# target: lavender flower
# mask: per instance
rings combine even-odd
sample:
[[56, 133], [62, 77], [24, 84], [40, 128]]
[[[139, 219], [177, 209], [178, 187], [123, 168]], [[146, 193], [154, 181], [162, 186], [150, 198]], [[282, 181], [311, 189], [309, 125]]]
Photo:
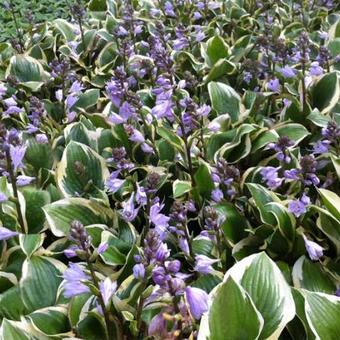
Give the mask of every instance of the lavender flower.
[[194, 270], [202, 274], [209, 274], [213, 272], [214, 270], [212, 266], [214, 264], [220, 261], [217, 259], [212, 259], [204, 255], [196, 255], [195, 258], [196, 263], [195, 264]]
[[273, 79], [272, 79], [268, 82], [267, 86], [268, 90], [272, 91], [273, 92], [279, 92], [280, 88], [280, 84], [279, 79], [275, 78]]
[[0, 203], [2, 203], [8, 200], [8, 197], [2, 192], [0, 192]]
[[136, 279], [143, 279], [145, 275], [145, 268], [143, 264], [141, 263], [137, 264], [135, 264], [133, 268], [133, 274]]
[[109, 246], [107, 242], [101, 242], [98, 247], [97, 250], [98, 254], [103, 255], [101, 254], [105, 253], [108, 248], [108, 246]]
[[155, 225], [156, 229], [161, 236], [163, 236], [166, 234], [166, 230], [169, 225], [168, 221], [169, 223], [170, 218], [159, 212], [163, 209], [164, 205], [157, 202], [158, 203], [153, 204], [150, 209], [150, 221]]
[[294, 200], [289, 203], [288, 207], [288, 211], [292, 213], [297, 217], [299, 217], [304, 214], [307, 210], [307, 208], [310, 203], [310, 199], [304, 192], [303, 194], [299, 200]]
[[25, 186], [31, 183], [35, 180], [35, 177], [32, 177], [23, 175], [19, 175], [18, 177], [17, 175], [16, 185], [20, 187]]
[[18, 235], [18, 233], [8, 229], [4, 227], [0, 227], [0, 240], [6, 240]]
[[139, 208], [135, 208], [134, 203], [134, 193], [132, 193], [128, 201], [126, 201], [122, 203], [123, 209], [121, 213], [124, 220], [130, 222], [134, 220], [138, 214]]
[[276, 189], [278, 187], [282, 184], [283, 179], [278, 177], [278, 169], [280, 168], [276, 168], [270, 166], [262, 168], [260, 172], [262, 176], [264, 181], [265, 181], [267, 186], [272, 189]]
[[291, 67], [286, 65], [286, 66], [282, 68], [279, 70], [282, 75], [284, 76], [282, 77], [289, 78], [294, 78], [296, 74], [296, 71], [292, 68]]
[[10, 148], [10, 155], [14, 169], [14, 171], [17, 171], [18, 169], [23, 167], [23, 163], [22, 162], [26, 152], [26, 146], [22, 145], [19, 145], [15, 146], [11, 145]]
[[208, 305], [209, 297], [207, 293], [203, 290], [195, 287], [187, 287], [185, 290], [185, 294], [186, 300], [189, 306], [191, 315], [196, 319], [199, 320], [204, 313], [208, 311]]
[[112, 296], [116, 290], [117, 288], [117, 284], [116, 282], [112, 282], [108, 276], [105, 280], [100, 282], [99, 285], [100, 293], [104, 302], [105, 306], [109, 306], [108, 305]]
[[312, 62], [310, 68], [309, 72], [311, 76], [319, 76], [323, 74], [323, 69], [319, 64], [319, 62], [315, 61], [316, 62]]
[[221, 190], [218, 188], [217, 188], [212, 191], [211, 196], [212, 200], [216, 202], [221, 202], [219, 201], [223, 200], [224, 196], [222, 190]]
[[314, 242], [309, 240], [303, 235], [304, 240], [305, 242], [305, 246], [311, 260], [316, 261], [320, 259], [323, 255], [323, 247]]
[[84, 273], [82, 269], [78, 264], [74, 263], [70, 263], [69, 268], [64, 271], [63, 277], [65, 281], [63, 286], [64, 288], [64, 294], [65, 298], [69, 298], [86, 293], [90, 292], [90, 288], [83, 283], [87, 281], [91, 278], [90, 277]]

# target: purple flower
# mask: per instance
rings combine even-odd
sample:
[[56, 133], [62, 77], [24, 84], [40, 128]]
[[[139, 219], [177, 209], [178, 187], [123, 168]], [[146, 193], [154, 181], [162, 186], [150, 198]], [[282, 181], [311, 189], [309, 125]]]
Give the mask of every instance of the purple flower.
[[220, 202], [224, 197], [222, 190], [218, 188], [217, 188], [212, 191], [211, 196], [212, 200], [216, 202]]
[[171, 119], [173, 115], [173, 104], [172, 100], [168, 99], [170, 100], [157, 100], [156, 102], [156, 106], [153, 107], [151, 111], [152, 115], [153, 115], [158, 119], [165, 118], [163, 117], [169, 118]]
[[207, 293], [203, 290], [195, 287], [187, 287], [185, 290], [185, 297], [187, 302], [189, 306], [191, 315], [196, 319], [200, 319], [203, 314], [208, 311], [208, 303], [209, 297]]
[[84, 88], [80, 81], [74, 81], [71, 86], [69, 90], [69, 93], [75, 93], [77, 94], [81, 92]]
[[137, 264], [135, 264], [133, 268], [133, 274], [136, 279], [143, 279], [145, 275], [145, 268], [143, 264], [141, 263]]
[[297, 217], [301, 216], [303, 214], [307, 211], [307, 207], [310, 203], [310, 201], [309, 197], [305, 195], [305, 192], [300, 199], [291, 201], [288, 206], [288, 211], [292, 213]]
[[178, 260], [174, 260], [172, 261], [166, 261], [165, 264], [165, 268], [170, 272], [175, 273], [179, 272], [179, 271], [181, 267], [181, 262]]
[[0, 203], [4, 202], [8, 200], [8, 197], [2, 192], [0, 192]]
[[296, 73], [296, 71], [292, 68], [289, 66], [287, 65], [283, 68], [282, 68], [279, 70], [280, 72], [283, 76], [283, 77], [287, 78], [291, 78], [295, 77]]
[[327, 153], [329, 148], [330, 142], [331, 141], [325, 140], [321, 141], [318, 141], [318, 142], [314, 144], [313, 149], [313, 153], [316, 154], [320, 154]]
[[135, 219], [138, 213], [139, 209], [140, 208], [136, 208], [135, 210], [134, 201], [134, 193], [132, 193], [128, 201], [124, 201], [122, 204], [123, 208], [122, 212], [122, 216], [126, 222], [127, 221], [130, 222]]
[[143, 143], [145, 141], [144, 137], [142, 133], [136, 129], [133, 129], [131, 136], [129, 137], [129, 141], [130, 140], [137, 143]]
[[0, 227], [0, 241], [2, 240], [6, 240], [18, 235], [18, 233], [8, 229], [4, 227]]
[[280, 84], [279, 79], [275, 78], [273, 79], [272, 79], [268, 82], [267, 86], [268, 90], [272, 91], [273, 92], [279, 92], [280, 88]]
[[208, 105], [204, 104], [197, 109], [197, 114], [200, 116], [204, 117], [208, 116], [211, 110], [211, 107]]
[[105, 252], [108, 248], [108, 243], [106, 242], [101, 242], [98, 247], [97, 250], [98, 254], [100, 254], [100, 255], [104, 253], [105, 253]]
[[150, 209], [150, 221], [155, 225], [156, 229], [157, 229], [163, 233], [168, 226], [169, 225], [168, 223], [170, 219], [170, 218], [160, 212], [163, 208], [164, 206], [165, 205], [158, 202], [154, 204], [153, 204]]
[[298, 169], [291, 169], [289, 170], [285, 170], [284, 173], [284, 177], [287, 179], [298, 180], [299, 178], [300, 170]]
[[26, 146], [22, 145], [19, 145], [15, 146], [11, 145], [10, 148], [10, 154], [13, 166], [14, 166], [14, 170], [15, 172], [18, 168], [22, 168], [23, 167], [23, 163], [22, 162], [25, 155], [26, 150]]
[[117, 284], [116, 282], [112, 282], [108, 276], [105, 280], [100, 282], [99, 284], [100, 292], [102, 296], [105, 306], [107, 306], [108, 305], [113, 294], [116, 290], [117, 288]]
[[117, 176], [119, 175], [120, 171], [121, 170], [117, 170], [113, 172], [112, 172], [109, 177], [106, 181], [105, 185], [108, 191], [108, 192], [113, 193], [117, 192], [121, 187], [124, 183], [126, 181], [122, 179], [118, 179]]
[[135, 115], [135, 109], [132, 105], [125, 101], [126, 102], [123, 102], [119, 109], [119, 114], [125, 122], [130, 118], [134, 117]]
[[170, 254], [170, 250], [168, 248], [167, 244], [161, 242], [157, 250], [156, 249], [155, 257], [156, 261], [160, 262], [164, 262], [169, 256]]
[[148, 335], [151, 336], [157, 336], [161, 338], [165, 339], [167, 335], [167, 325], [166, 321], [163, 317], [163, 313], [161, 312], [153, 317], [148, 327]]
[[78, 264], [74, 263], [70, 263], [68, 269], [66, 269], [63, 275], [64, 281], [65, 279], [64, 286], [64, 294], [65, 298], [69, 298], [86, 293], [90, 292], [90, 289], [82, 282], [87, 281], [91, 278], [90, 277], [84, 273], [82, 269]]
[[19, 175], [18, 177], [17, 175], [17, 178], [16, 182], [17, 186], [22, 187], [20, 186], [25, 186], [29, 184], [35, 180], [35, 177], [32, 177], [23, 175]]
[[268, 187], [272, 189], [275, 189], [280, 186], [283, 180], [283, 179], [278, 177], [278, 172], [277, 172], [279, 168], [276, 168], [269, 166], [261, 169], [261, 174]]
[[319, 64], [319, 62], [315, 61], [316, 62], [312, 62], [310, 68], [309, 72], [311, 76], [319, 76], [323, 74], [323, 69]]
[[212, 259], [204, 255], [196, 255], [195, 258], [196, 263], [195, 264], [194, 270], [202, 274], [209, 274], [213, 272], [214, 270], [212, 266], [215, 262], [216, 263], [220, 261], [217, 259]]
[[144, 187], [141, 187], [137, 182], [136, 187], [137, 185], [136, 198], [136, 202], [141, 205], [143, 206], [147, 204], [147, 196]]
[[37, 134], [35, 138], [38, 144], [47, 144], [48, 142], [48, 138], [46, 134]]
[[64, 250], [64, 255], [68, 258], [72, 258], [77, 256], [76, 250], [77, 251], [79, 249], [76, 245], [72, 245], [72, 246]]
[[314, 242], [309, 240], [303, 235], [304, 240], [305, 242], [305, 246], [311, 260], [316, 261], [320, 259], [323, 255], [323, 247]]
[[167, 275], [165, 270], [164, 267], [160, 266], [156, 266], [152, 271], [152, 278], [155, 283], [156, 284], [160, 286], [164, 285], [164, 284], [169, 278], [169, 276]]
[[145, 142], [141, 144], [141, 148], [143, 152], [147, 154], [151, 154], [155, 152], [154, 151], [152, 147]]
[[179, 240], [178, 239], [180, 249], [185, 253], [183, 254], [190, 255], [190, 251], [187, 239], [183, 237], [180, 237]]
[[175, 14], [173, 5], [170, 3], [172, 2], [166, 1], [164, 5], [164, 11], [166, 15], [172, 17], [176, 17], [176, 14]]

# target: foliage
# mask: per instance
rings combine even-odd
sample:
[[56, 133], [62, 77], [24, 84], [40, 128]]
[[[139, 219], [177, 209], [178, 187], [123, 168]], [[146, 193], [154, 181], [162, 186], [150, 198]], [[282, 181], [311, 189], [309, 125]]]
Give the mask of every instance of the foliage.
[[[340, 165], [340, 5], [331, 1], [263, 1], [241, 0], [217, 1], [131, 1], [91, 0], [85, 4], [77, 1], [68, 4], [52, 3], [51, 16], [41, 22], [18, 27], [16, 40], [0, 42], [0, 339], [7, 339], [227, 339], [340, 339], [340, 286], [339, 275], [340, 235], [339, 187]], [[12, 3], [3, 15], [13, 14], [20, 24], [20, 5]], [[69, 9], [73, 19], [62, 19]]]

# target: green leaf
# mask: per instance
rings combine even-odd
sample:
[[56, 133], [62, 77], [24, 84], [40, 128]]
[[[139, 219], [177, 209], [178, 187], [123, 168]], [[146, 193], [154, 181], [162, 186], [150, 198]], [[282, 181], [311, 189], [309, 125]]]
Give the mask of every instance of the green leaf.
[[260, 213], [261, 219], [264, 223], [271, 225], [276, 225], [277, 221], [274, 215], [269, 211], [265, 207], [267, 203], [276, 202], [280, 203], [280, 201], [276, 195], [262, 186], [258, 184], [252, 183], [246, 183], [246, 185], [250, 192]]
[[179, 137], [173, 132], [169, 129], [164, 127], [158, 127], [157, 130], [157, 134], [163, 138], [170, 144], [182, 153], [184, 153], [185, 147], [184, 143], [180, 137]]
[[37, 176], [40, 169], [46, 168], [47, 169], [51, 169], [53, 164], [53, 156], [51, 148], [49, 144], [40, 144], [36, 142], [35, 138], [29, 138], [27, 141], [27, 147], [25, 155], [25, 162], [33, 167], [35, 176]]
[[293, 279], [294, 287], [298, 288], [302, 288], [306, 289], [310, 291], [326, 293], [332, 294], [336, 291], [336, 287], [334, 283], [328, 273], [324, 271], [322, 266], [318, 263], [313, 262], [309, 260], [304, 256], [301, 256], [295, 263], [293, 268], [292, 275]]
[[331, 154], [330, 156], [334, 167], [336, 171], [338, 178], [339, 180], [340, 178], [340, 157], [336, 157], [335, 155]]
[[78, 100], [76, 102], [72, 108], [77, 109], [81, 109], [85, 110], [97, 104], [100, 94], [100, 90], [98, 89], [89, 89], [80, 95]]
[[250, 255], [234, 265], [226, 274], [224, 281], [230, 276], [245, 289], [251, 298], [255, 306], [261, 314], [264, 320], [264, 325], [259, 339], [265, 339], [269, 338], [276, 339], [280, 334], [285, 326], [295, 315], [295, 306], [291, 291], [280, 270], [274, 262], [263, 252], [258, 254]]
[[339, 102], [340, 98], [340, 87], [339, 76], [337, 72], [332, 72], [324, 75], [316, 84], [313, 88], [312, 91], [313, 106], [319, 109], [321, 113], [325, 113], [330, 112], [333, 107]]
[[55, 19], [53, 23], [55, 27], [63, 36], [67, 41], [71, 41], [74, 40], [75, 36], [74, 31], [74, 26], [65, 20], [63, 19]]
[[70, 327], [67, 314], [67, 308], [64, 306], [55, 306], [37, 310], [26, 317], [31, 321], [35, 328], [36, 328], [41, 332], [46, 335], [55, 335], [59, 334], [66, 333], [70, 330]]
[[208, 74], [204, 79], [204, 83], [209, 83], [209, 82], [217, 79], [223, 76], [231, 74], [236, 70], [236, 66], [232, 63], [226, 59], [219, 59], [214, 65], [211, 69]]
[[210, 171], [207, 164], [202, 161], [197, 170], [194, 176], [196, 185], [195, 189], [196, 189], [201, 196], [206, 198], [210, 198], [211, 194], [211, 192], [214, 188], [214, 184], [211, 178], [211, 176]]
[[56, 174], [56, 181], [59, 188], [65, 197], [79, 196], [103, 198], [103, 194], [105, 179], [109, 176], [109, 172], [105, 163], [105, 160], [89, 147], [83, 144], [71, 141], [64, 150], [62, 158], [57, 167]]
[[306, 128], [303, 125], [295, 123], [289, 123], [291, 124], [286, 124], [277, 128], [276, 129], [277, 134], [278, 133], [280, 137], [285, 136], [290, 137], [288, 138], [295, 142], [295, 146], [307, 136], [310, 134]]
[[22, 276], [20, 282], [20, 291], [23, 302], [28, 311], [31, 312], [44, 307], [55, 305], [59, 285], [62, 281], [61, 272], [65, 267], [65, 265], [59, 261], [39, 256], [33, 256], [30, 258], [25, 260], [22, 270]]
[[30, 83], [28, 82], [41, 83], [48, 79], [48, 74], [44, 70], [42, 66], [39, 61], [31, 57], [22, 55], [16, 55], [11, 58], [10, 63], [6, 72], [7, 77], [9, 75], [15, 76], [17, 80], [21, 83]]
[[238, 93], [230, 86], [223, 83], [217, 82], [210, 82], [208, 85], [208, 90], [213, 109], [216, 110], [219, 115], [227, 113], [230, 115], [232, 122], [237, 122], [241, 113], [241, 99]]
[[212, 304], [209, 311], [209, 320], [210, 338], [216, 340], [222, 340], [226, 339], [235, 340], [251, 340], [258, 339], [259, 336], [263, 327], [264, 320], [249, 296], [243, 288], [230, 277], [226, 281], [219, 285], [214, 295]]
[[317, 212], [319, 216], [316, 223], [317, 227], [329, 238], [336, 248], [338, 257], [340, 254], [340, 221], [333, 216], [330, 212], [324, 209], [314, 205], [311, 205], [310, 208], [311, 211], [315, 211]]
[[20, 320], [20, 317], [26, 313], [25, 307], [21, 298], [20, 294], [20, 290], [18, 286], [13, 286], [1, 294], [0, 295], [0, 317], [3, 318], [8, 318], [12, 320]]
[[21, 247], [23, 251], [26, 255], [27, 257], [31, 257], [32, 254], [42, 246], [44, 239], [44, 235], [42, 234], [20, 234], [19, 237], [19, 242]]
[[110, 226], [112, 226], [113, 213], [111, 209], [103, 206], [96, 202], [80, 198], [70, 198], [57, 201], [44, 207], [44, 211], [49, 225], [53, 234], [60, 237], [63, 236], [68, 235], [71, 222], [78, 219], [83, 225], [100, 224], [104, 224]]
[[205, 53], [202, 54], [205, 58], [206, 63], [211, 67], [212, 66], [220, 59], [226, 58], [229, 54], [229, 49], [228, 45], [224, 42], [223, 38], [219, 36], [214, 36], [207, 41], [207, 45]]
[[11, 340], [33, 340], [34, 338], [29, 334], [27, 326], [21, 322], [9, 320], [5, 318], [6, 319], [3, 319], [0, 331], [0, 338], [4, 340], [6, 339]]
[[191, 190], [191, 183], [190, 181], [186, 181], [178, 180], [178, 179], [173, 182], [173, 192], [174, 198], [177, 198], [183, 196], [183, 195]]
[[225, 202], [225, 203], [216, 204], [214, 207], [219, 213], [220, 215], [224, 217], [224, 221], [221, 227], [226, 238], [226, 239], [234, 244], [243, 239], [246, 235], [247, 221], [245, 217], [241, 215], [237, 209], [233, 204]]
[[339, 222], [340, 220], [340, 209], [339, 211], [340, 205], [340, 197], [334, 192], [330, 191], [326, 189], [318, 189], [318, 191], [322, 198], [322, 200], [327, 209], [338, 219]]
[[333, 295], [327, 295], [329, 294], [311, 292], [307, 291], [303, 291], [303, 295], [305, 296], [305, 310], [307, 319], [310, 327], [317, 339], [328, 340], [334, 340], [340, 338], [340, 298]]
[[28, 233], [36, 233], [40, 232], [44, 227], [45, 217], [42, 207], [51, 202], [50, 195], [47, 191], [40, 190], [33, 188], [29, 187], [24, 189], [22, 193], [25, 199], [26, 204], [26, 208], [25, 215], [28, 227]]

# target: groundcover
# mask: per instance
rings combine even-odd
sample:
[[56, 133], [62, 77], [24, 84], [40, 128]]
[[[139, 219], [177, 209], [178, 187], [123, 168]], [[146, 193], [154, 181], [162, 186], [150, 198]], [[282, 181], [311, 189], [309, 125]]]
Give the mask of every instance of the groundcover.
[[224, 1], [194, 0], [98, 0], [41, 2], [32, 16], [24, 15], [26, 1], [4, 1], [0, 10], [2, 20], [9, 23], [0, 39], [0, 104], [0, 338], [4, 340], [49, 339], [127, 340], [148, 339], [251, 340], [257, 339], [340, 340], [340, 208], [339, 187], [340, 163], [340, 3], [335, 0], [229, 0]]

